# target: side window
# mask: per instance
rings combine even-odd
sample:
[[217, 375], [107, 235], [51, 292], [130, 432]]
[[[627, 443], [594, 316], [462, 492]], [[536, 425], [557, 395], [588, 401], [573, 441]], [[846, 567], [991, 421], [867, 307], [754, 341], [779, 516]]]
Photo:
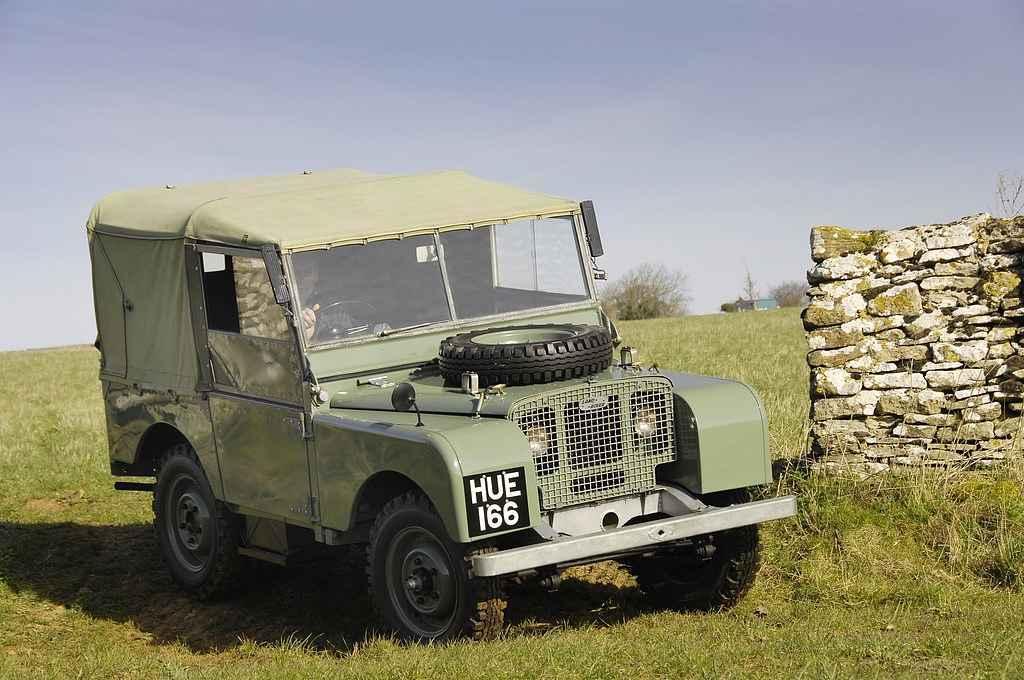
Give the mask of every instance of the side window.
[[210, 330], [239, 333], [239, 319], [231, 257], [213, 253], [202, 253], [203, 275], [203, 287], [207, 313], [207, 323]]
[[211, 253], [203, 253], [203, 283], [207, 314], [207, 322], [210, 330], [237, 333], [244, 335], [290, 341], [289, 327], [282, 308], [276, 303], [268, 274], [262, 259], [255, 257], [237, 257]]

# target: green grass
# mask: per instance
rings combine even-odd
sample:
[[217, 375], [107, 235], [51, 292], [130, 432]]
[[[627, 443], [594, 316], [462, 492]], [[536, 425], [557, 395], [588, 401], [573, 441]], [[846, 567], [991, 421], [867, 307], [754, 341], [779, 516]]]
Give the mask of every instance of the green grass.
[[777, 312], [622, 323], [623, 336], [643, 352], [643, 360], [671, 368], [737, 378], [753, 384], [766, 401], [774, 456], [784, 462], [777, 490], [801, 494], [800, 517], [764, 528], [765, 563], [754, 591], [735, 611], [711, 615], [667, 613], [636, 590], [630, 577], [610, 562], [575, 571], [556, 594], [513, 593], [508, 633], [498, 642], [403, 647], [373, 635], [365, 593], [353, 562], [340, 561], [329, 568], [254, 569], [240, 598], [216, 604], [195, 603], [175, 589], [161, 567], [151, 533], [148, 496], [112, 492], [94, 351], [83, 348], [0, 354], [0, 676], [19, 677], [585, 677], [869, 677], [916, 676], [1024, 677], [1024, 474], [1017, 465], [984, 474], [926, 474], [856, 480], [812, 475], [797, 463], [805, 442], [807, 383], [802, 332], [795, 312]]

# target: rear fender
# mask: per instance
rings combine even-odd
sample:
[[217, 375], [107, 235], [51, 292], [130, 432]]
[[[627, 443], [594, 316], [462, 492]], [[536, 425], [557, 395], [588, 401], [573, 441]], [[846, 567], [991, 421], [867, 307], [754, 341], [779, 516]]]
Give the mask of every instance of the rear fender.
[[134, 387], [112, 381], [104, 381], [104, 396], [111, 465], [113, 474], [150, 475], [145, 462], [139, 458], [145, 447], [147, 434], [158, 424], [169, 426], [181, 434], [195, 450], [217, 498], [223, 499], [223, 490], [208, 403], [194, 394]]

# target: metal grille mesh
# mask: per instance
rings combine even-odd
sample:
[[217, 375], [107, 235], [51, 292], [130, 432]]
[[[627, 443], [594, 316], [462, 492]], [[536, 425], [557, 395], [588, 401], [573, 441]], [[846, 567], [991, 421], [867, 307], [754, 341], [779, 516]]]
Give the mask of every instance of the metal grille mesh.
[[656, 465], [675, 460], [672, 384], [667, 379], [653, 376], [632, 378], [605, 383], [589, 384], [543, 394], [515, 404], [507, 415], [538, 447], [534, 456], [544, 509], [552, 509], [649, 490], [655, 485], [654, 470]]

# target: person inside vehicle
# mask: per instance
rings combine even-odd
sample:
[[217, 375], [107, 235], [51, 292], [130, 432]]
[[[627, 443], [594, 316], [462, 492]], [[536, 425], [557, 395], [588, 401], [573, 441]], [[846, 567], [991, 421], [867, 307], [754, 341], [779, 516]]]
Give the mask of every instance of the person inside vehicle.
[[317, 321], [317, 313], [320, 309], [319, 272], [314, 263], [306, 262], [298, 263], [295, 269], [298, 286], [302, 297], [303, 307], [300, 311], [300, 326], [306, 342], [310, 342], [316, 333]]
[[302, 332], [307, 343], [315, 340], [323, 341], [338, 337], [344, 337], [344, 333], [363, 326], [352, 317], [349, 309], [353, 303], [339, 301], [325, 290], [321, 279], [319, 257], [307, 257], [300, 259], [296, 258], [295, 270], [302, 307], [299, 313]]

